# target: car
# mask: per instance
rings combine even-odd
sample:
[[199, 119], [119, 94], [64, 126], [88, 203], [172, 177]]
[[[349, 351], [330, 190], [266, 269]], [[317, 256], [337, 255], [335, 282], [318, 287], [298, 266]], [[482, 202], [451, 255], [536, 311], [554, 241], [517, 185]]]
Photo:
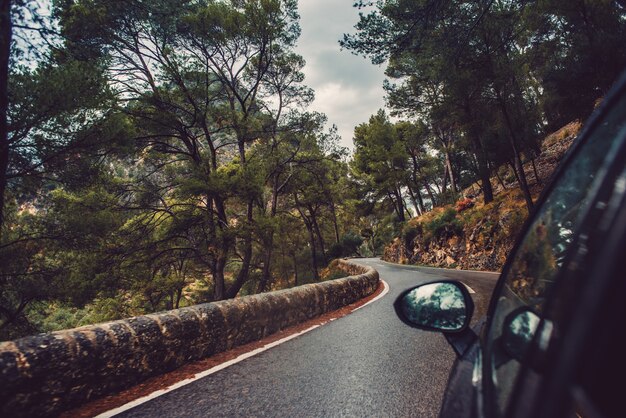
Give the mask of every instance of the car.
[[540, 418], [569, 417], [609, 417], [626, 416], [626, 408], [620, 397], [624, 396], [626, 323], [626, 73], [603, 101], [573, 144], [535, 206], [504, 266], [493, 292], [485, 318], [473, 318], [473, 303], [466, 287], [458, 281], [450, 280], [427, 283], [405, 290], [393, 304], [401, 320], [412, 327], [443, 332], [457, 354], [457, 359], [450, 374], [440, 413], [441, 417], [527, 417]]

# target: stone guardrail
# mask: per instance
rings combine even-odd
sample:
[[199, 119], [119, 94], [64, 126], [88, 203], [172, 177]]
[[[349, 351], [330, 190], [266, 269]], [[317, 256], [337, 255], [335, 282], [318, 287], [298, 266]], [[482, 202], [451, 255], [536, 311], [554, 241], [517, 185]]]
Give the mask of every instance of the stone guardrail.
[[192, 306], [174, 310], [67, 330], [35, 335], [12, 341], [0, 343], [0, 416], [51, 416], [97, 398], [132, 386], [150, 377], [173, 370], [182, 365], [260, 339], [283, 329], [352, 303], [373, 293], [378, 285], [378, 274], [374, 269], [357, 266], [341, 260], [340, 266], [354, 276], [272, 292]]

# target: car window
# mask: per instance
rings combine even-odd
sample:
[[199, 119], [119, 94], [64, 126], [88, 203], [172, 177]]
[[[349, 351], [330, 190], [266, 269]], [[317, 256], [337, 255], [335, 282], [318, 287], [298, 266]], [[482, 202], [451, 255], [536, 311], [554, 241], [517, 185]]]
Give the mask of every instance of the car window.
[[[509, 268], [503, 272], [504, 284], [500, 287], [495, 309], [492, 315], [486, 340], [486, 351], [491, 356], [487, 360], [494, 389], [496, 411], [503, 413], [510, 398], [515, 381], [521, 367], [520, 363], [503, 342], [503, 331], [506, 324], [511, 324], [511, 318], [517, 312], [531, 312], [520, 319], [536, 315], [540, 319], [548, 292], [552, 286], [581, 220], [581, 210], [586, 204], [594, 177], [600, 169], [616, 135], [626, 124], [626, 99], [621, 98], [601, 123], [597, 125], [586, 142], [582, 144], [554, 184], [552, 190], [528, 228]], [[529, 330], [531, 335], [536, 325], [525, 323], [523, 329]], [[544, 331], [554, 325], [549, 321], [545, 321]]]

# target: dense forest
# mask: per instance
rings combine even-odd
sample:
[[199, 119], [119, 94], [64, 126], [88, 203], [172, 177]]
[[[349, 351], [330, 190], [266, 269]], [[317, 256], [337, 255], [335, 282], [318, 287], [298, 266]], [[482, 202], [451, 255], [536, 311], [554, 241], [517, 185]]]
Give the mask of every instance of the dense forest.
[[354, 129], [354, 152], [350, 156], [324, 115], [306, 110], [315, 95], [304, 83], [304, 59], [293, 51], [300, 32], [297, 0], [58, 0], [53, 1], [9, 0], [0, 4], [0, 339], [271, 290], [334, 277], [325, 268], [334, 257], [379, 254], [411, 217], [462, 198], [464, 188], [476, 184], [485, 203], [494, 198], [492, 178], [504, 166], [513, 174], [529, 209], [533, 203], [522, 165], [537, 158], [539, 138], [571, 121], [586, 118], [626, 65], [626, 6], [623, 1], [592, 0], [482, 1], [393, 0], [355, 3], [362, 12], [353, 32], [339, 41], [341, 48], [387, 65], [385, 86], [387, 107]]

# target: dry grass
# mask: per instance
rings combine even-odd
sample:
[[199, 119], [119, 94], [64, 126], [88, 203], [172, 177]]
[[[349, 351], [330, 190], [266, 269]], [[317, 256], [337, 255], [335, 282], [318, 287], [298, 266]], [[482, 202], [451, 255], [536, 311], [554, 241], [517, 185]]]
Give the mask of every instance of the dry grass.
[[582, 122], [577, 120], [566, 125], [560, 129], [555, 132], [550, 134], [543, 140], [542, 145], [542, 149], [549, 148], [569, 138], [575, 137], [580, 131], [582, 127]]

